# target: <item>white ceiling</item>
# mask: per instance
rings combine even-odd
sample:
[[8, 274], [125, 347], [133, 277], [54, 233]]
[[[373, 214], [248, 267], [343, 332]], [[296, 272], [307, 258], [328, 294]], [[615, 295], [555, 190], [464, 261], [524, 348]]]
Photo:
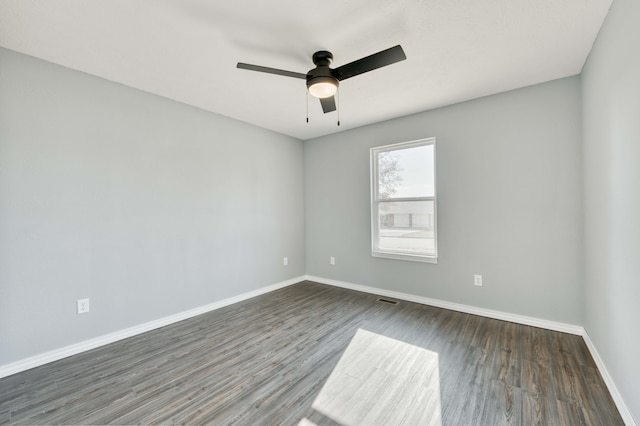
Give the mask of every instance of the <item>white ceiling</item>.
[[[612, 0], [348, 0], [336, 1], [282, 0], [228, 0], [0, 0], [0, 46], [305, 140], [338, 131], [580, 73]], [[333, 68], [400, 43], [406, 52], [407, 60], [346, 80], [340, 86], [339, 111], [341, 126], [337, 127], [337, 112], [323, 114], [318, 100], [309, 96], [309, 123], [306, 123], [306, 88], [304, 80], [235, 69], [237, 61], [304, 73], [314, 67], [310, 57], [316, 50], [329, 50], [334, 54]]]

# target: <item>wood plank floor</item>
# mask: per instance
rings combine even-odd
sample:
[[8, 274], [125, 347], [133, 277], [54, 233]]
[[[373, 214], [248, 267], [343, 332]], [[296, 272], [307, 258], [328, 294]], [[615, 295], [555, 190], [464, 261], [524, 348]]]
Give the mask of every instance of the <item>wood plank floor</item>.
[[400, 301], [395, 305], [377, 301], [376, 296], [310, 282], [305, 282], [21, 373], [0, 380], [0, 424], [269, 424], [334, 425], [338, 424], [551, 425], [619, 425], [624, 424], [581, 337]]

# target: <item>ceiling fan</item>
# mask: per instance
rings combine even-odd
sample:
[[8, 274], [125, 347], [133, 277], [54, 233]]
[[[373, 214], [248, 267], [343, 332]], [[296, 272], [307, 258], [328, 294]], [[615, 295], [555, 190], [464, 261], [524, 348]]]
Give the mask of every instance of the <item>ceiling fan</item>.
[[313, 54], [312, 59], [316, 67], [310, 70], [306, 74], [238, 62], [237, 68], [268, 73], [301, 79], [305, 79], [309, 93], [320, 100], [324, 113], [336, 111], [335, 95], [340, 81], [404, 60], [406, 56], [401, 46], [398, 45], [333, 69], [329, 66], [333, 58], [332, 52], [326, 51], [318, 51]]

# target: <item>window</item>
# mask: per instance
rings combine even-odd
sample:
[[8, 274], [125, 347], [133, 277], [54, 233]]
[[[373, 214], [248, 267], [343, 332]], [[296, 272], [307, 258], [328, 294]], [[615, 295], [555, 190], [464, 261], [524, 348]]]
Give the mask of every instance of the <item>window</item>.
[[371, 148], [372, 238], [372, 256], [435, 263], [437, 259], [436, 218], [435, 151], [435, 138]]

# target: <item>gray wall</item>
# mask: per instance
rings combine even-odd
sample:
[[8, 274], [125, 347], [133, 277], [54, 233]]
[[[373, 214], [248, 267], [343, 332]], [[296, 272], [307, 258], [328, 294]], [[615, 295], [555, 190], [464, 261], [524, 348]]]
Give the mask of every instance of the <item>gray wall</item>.
[[640, 424], [640, 335], [638, 328], [640, 321], [640, 217], [640, 2], [636, 0], [615, 0], [583, 71], [584, 197], [586, 264], [585, 292], [585, 327], [621, 393], [636, 422]]
[[[582, 198], [580, 77], [572, 77], [364, 127], [305, 142], [306, 254], [307, 273], [311, 275], [528, 316], [574, 324], [582, 324], [581, 282], [582, 278]], [[439, 259], [438, 265], [370, 257], [369, 147], [431, 137], [437, 137], [437, 175]], [[484, 287], [473, 287], [473, 274], [483, 274]], [[336, 266], [329, 265], [329, 256], [336, 256]]]
[[[0, 48], [0, 365], [227, 298], [304, 274], [303, 145], [301, 141]], [[79, 316], [75, 312], [75, 299], [87, 297], [91, 300], [91, 313]], [[289, 256], [289, 266], [282, 267], [282, 256]]]

